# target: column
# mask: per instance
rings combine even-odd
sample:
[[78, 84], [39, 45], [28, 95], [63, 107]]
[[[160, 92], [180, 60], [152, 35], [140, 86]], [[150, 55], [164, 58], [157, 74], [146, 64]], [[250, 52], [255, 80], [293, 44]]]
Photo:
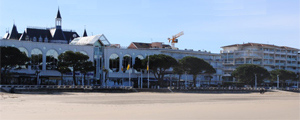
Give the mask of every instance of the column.
[[43, 71], [46, 70], [46, 54], [42, 53], [42, 69]]
[[[31, 58], [31, 52], [32, 51], [28, 52], [28, 57]], [[28, 70], [31, 70], [31, 65], [28, 65]], [[31, 59], [30, 62], [31, 64]]]

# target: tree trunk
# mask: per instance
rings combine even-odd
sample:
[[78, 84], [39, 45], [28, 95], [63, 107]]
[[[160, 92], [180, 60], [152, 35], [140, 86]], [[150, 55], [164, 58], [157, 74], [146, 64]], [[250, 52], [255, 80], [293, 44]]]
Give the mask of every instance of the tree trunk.
[[72, 71], [73, 75], [73, 79], [74, 85], [78, 85], [77, 84], [75, 77], [75, 71], [73, 66], [73, 73]]
[[179, 76], [177, 87], [182, 87], [180, 85], [181, 73]]
[[196, 87], [196, 81], [197, 75], [193, 75], [193, 79], [194, 87]]
[[84, 84], [86, 77], [86, 73], [84, 73], [84, 79], [82, 85], [86, 85]]
[[[1, 84], [6, 84], [7, 82], [6, 75], [7, 67], [5, 65], [2, 76], [3, 79], [1, 80]], [[1, 68], [0, 67], [0, 69], [1, 69]]]
[[63, 77], [63, 73], [61, 73], [61, 85], [64, 85]]

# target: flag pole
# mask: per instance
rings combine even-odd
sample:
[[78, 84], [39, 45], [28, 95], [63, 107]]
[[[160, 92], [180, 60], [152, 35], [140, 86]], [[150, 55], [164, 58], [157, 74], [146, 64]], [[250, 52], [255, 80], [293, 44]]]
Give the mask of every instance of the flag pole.
[[131, 80], [130, 73], [131, 75], [130, 68], [130, 64], [128, 64], [127, 69], [129, 73], [129, 86], [131, 86]]
[[148, 58], [148, 62], [147, 66], [148, 76], [148, 89], [149, 87], [149, 73], [150, 75], [149, 68], [149, 62], [150, 64], [149, 59], [149, 55]]

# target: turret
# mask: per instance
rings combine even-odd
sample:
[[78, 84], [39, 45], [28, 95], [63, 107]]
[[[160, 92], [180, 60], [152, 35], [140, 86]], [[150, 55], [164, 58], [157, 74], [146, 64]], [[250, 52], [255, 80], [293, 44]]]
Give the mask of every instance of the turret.
[[55, 19], [56, 29], [61, 29], [62, 20], [59, 9], [58, 10], [57, 15]]

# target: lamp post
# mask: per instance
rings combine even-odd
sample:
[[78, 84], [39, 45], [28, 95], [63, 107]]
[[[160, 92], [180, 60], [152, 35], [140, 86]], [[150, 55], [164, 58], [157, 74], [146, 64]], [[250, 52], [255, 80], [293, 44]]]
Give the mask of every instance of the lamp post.
[[277, 75], [277, 88], [279, 88], [279, 75]]
[[255, 90], [257, 87], [257, 74], [255, 74]]
[[40, 85], [39, 76], [40, 70], [38, 68], [36, 71], [37, 83], [37, 85]]
[[147, 66], [148, 76], [148, 89], [149, 87], [149, 77], [150, 73], [149, 66], [150, 68], [149, 63], [150, 65], [149, 58], [151, 56], [148, 56], [148, 62]]
[[172, 82], [172, 77], [170, 73], [170, 89], [172, 85], [171, 86]]
[[141, 70], [141, 88], [143, 88], [143, 70]]
[[185, 78], [186, 76], [185, 83], [185, 90], [187, 87], [187, 72], [185, 70]]

